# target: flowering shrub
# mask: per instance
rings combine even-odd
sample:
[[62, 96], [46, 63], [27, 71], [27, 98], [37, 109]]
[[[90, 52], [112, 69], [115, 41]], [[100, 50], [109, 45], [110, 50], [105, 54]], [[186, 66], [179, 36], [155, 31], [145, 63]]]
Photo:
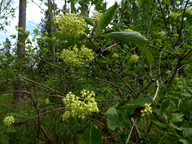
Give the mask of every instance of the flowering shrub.
[[15, 118], [12, 116], [8, 116], [6, 117], [5, 117], [3, 121], [4, 125], [8, 126], [12, 125], [15, 121]]
[[74, 14], [66, 13], [68, 14], [62, 14], [57, 17], [54, 18], [55, 23], [57, 26], [57, 32], [65, 36], [70, 37], [77, 37], [82, 34], [84, 33], [86, 25], [86, 23], [83, 18], [79, 16], [79, 17]]
[[83, 119], [87, 116], [92, 114], [94, 112], [98, 112], [99, 110], [96, 102], [95, 101], [95, 93], [93, 91], [83, 90], [81, 92], [81, 97], [84, 99], [82, 100], [77, 96], [76, 96], [71, 92], [69, 92], [63, 100], [64, 103], [67, 109], [63, 115], [62, 117], [64, 121], [65, 120], [67, 119], [71, 116], [73, 117], [77, 116], [82, 119]]
[[86, 63], [92, 61], [94, 57], [94, 52], [90, 49], [87, 48], [83, 45], [79, 50], [76, 46], [76, 45], [71, 49], [73, 50], [69, 50], [65, 49], [62, 51], [61, 57], [64, 61], [67, 64], [71, 66], [81, 66]]

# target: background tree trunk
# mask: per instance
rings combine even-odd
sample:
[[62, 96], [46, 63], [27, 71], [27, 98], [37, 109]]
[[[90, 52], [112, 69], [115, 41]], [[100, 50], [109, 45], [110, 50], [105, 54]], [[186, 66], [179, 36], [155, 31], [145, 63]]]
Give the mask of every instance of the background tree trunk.
[[[48, 36], [51, 38], [53, 38], [53, 33], [55, 30], [54, 29], [53, 22], [53, 18], [55, 15], [56, 11], [56, 7], [57, 7], [54, 1], [55, 0], [48, 0], [48, 21], [50, 25], [49, 26], [49, 30], [50, 28]], [[56, 50], [54, 46], [52, 45], [54, 44], [51, 44], [51, 48], [53, 57], [53, 63], [56, 63], [57, 61], [57, 59], [55, 53]]]
[[[20, 0], [19, 3], [19, 14], [18, 31], [18, 35], [17, 52], [17, 63], [18, 65], [16, 66], [19, 74], [22, 74], [23, 68], [24, 62], [23, 64], [25, 53], [25, 32], [24, 34], [26, 27], [26, 0]], [[13, 92], [14, 103], [16, 103], [21, 99], [23, 98], [23, 94], [22, 92], [24, 88], [24, 83], [20, 80], [16, 82], [14, 86], [14, 94]]]

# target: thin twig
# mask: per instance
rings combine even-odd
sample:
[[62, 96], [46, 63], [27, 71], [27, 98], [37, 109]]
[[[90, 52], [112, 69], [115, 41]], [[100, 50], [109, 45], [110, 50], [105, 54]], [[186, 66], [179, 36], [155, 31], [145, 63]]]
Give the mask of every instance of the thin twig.
[[187, 0], [187, 1], [184, 8], [182, 16], [182, 20], [181, 23], [179, 36], [176, 43], [175, 42], [175, 46], [176, 46], [181, 38], [182, 32], [183, 27], [184, 23], [185, 12], [187, 8], [187, 6], [189, 2], [189, 0]]
[[40, 114], [26, 120], [21, 121], [17, 123], [14, 124], [17, 125], [21, 125], [31, 120], [44, 116], [50, 113], [52, 113], [58, 111], [65, 110], [66, 108], [65, 107], [61, 107], [61, 108], [54, 109]]
[[129, 141], [134, 127], [135, 125], [135, 120], [134, 122], [133, 118], [130, 119], [133, 120], [133, 123], [129, 133], [126, 141], [126, 144], [128, 144]]
[[107, 70], [108, 69], [114, 73], [122, 82], [126, 85], [131, 92], [133, 96], [138, 97], [138, 96], [131, 86], [126, 82], [124, 80], [119, 74], [112, 69], [109, 69], [107, 66]]
[[160, 10], [162, 14], [164, 23], [168, 33], [170, 41], [172, 45], [173, 47], [174, 45], [170, 31], [168, 24], [166, 20], [166, 15], [165, 17], [164, 11], [162, 7], [161, 2], [162, 1], [158, 0], [159, 6], [160, 6]]
[[147, 90], [150, 85], [154, 82], [156, 81], [153, 80], [147, 84], [148, 85], [144, 87], [138, 94], [138, 96], [146, 90]]
[[154, 102], [158, 94], [159, 90], [159, 81], [157, 79], [156, 82], [157, 88], [155, 94], [153, 98], [153, 100]]

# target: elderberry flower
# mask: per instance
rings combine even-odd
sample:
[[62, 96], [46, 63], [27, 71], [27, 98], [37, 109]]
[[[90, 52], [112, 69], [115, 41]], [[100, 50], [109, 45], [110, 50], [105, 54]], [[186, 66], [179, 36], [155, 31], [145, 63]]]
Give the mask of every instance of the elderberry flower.
[[76, 16], [76, 14], [72, 14], [68, 13], [66, 14], [62, 14], [57, 17], [54, 18], [55, 24], [56, 24], [58, 29], [57, 32], [65, 36], [70, 37], [77, 37], [82, 34], [83, 34], [85, 30], [86, 24], [85, 20], [81, 17], [80, 16]]
[[99, 23], [98, 22], [103, 14], [104, 13], [98, 13], [93, 15], [93, 19], [95, 23]]
[[129, 62], [132, 63], [137, 63], [139, 59], [139, 56], [135, 54], [134, 54], [130, 57]]
[[63, 115], [62, 116], [62, 120], [67, 120], [70, 116], [70, 114], [71, 116], [70, 111], [65, 111]]
[[132, 32], [134, 30], [130, 29], [125, 29], [124, 32]]
[[46, 104], [49, 104], [50, 103], [49, 98], [46, 98], [45, 101]]
[[15, 121], [15, 118], [12, 116], [8, 116], [6, 117], [5, 117], [3, 121], [4, 125], [8, 126], [12, 125]]
[[76, 96], [71, 92], [69, 92], [63, 100], [64, 104], [65, 104], [66, 108], [68, 111], [65, 112], [62, 117], [64, 121], [65, 120], [67, 119], [71, 116], [73, 117], [77, 116], [82, 119], [83, 119], [87, 116], [92, 114], [94, 112], [98, 112], [99, 110], [96, 102], [95, 101], [95, 97], [94, 99], [95, 93], [93, 91], [83, 90], [81, 92], [81, 96], [83, 99], [83, 100]]
[[176, 20], [181, 14], [180, 13], [172, 12], [169, 16], [171, 19]]
[[71, 50], [65, 49], [62, 51], [61, 57], [65, 63], [71, 66], [76, 66], [76, 67], [84, 65], [86, 63], [91, 62], [94, 58], [94, 52], [90, 49], [89, 49], [83, 45], [79, 50], [76, 46], [76, 44]]
[[163, 31], [161, 31], [156, 34], [161, 37], [165, 36], [165, 32]]
[[116, 53], [115, 52], [112, 56], [112, 58], [116, 58], [115, 59], [119, 58], [119, 55]]
[[144, 116], [142, 117], [149, 115], [151, 112], [152, 114], [152, 108], [149, 104], [145, 103], [144, 108], [145, 109], [141, 110], [141, 114], [142, 112], [141, 116]]
[[185, 12], [189, 14], [192, 14], [192, 8], [188, 9], [187, 8]]

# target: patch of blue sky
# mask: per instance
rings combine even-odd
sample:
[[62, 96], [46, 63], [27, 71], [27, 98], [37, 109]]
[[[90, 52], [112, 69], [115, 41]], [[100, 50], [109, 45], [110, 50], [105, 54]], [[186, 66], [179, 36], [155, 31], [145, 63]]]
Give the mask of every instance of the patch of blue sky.
[[[32, 3], [34, 2], [29, 2], [27, 5], [27, 18], [26, 31], [30, 31], [31, 32], [29, 36], [30, 37], [32, 37], [33, 31], [38, 25], [40, 23], [43, 16], [42, 9], [46, 9], [46, 6], [41, 3], [43, 2]], [[15, 26], [18, 25], [18, 6], [19, 2], [18, 0], [14, 2], [14, 6], [12, 7], [16, 7], [15, 13], [16, 17], [9, 20], [11, 21], [10, 26], [8, 26], [6, 27], [7, 33], [0, 31], [0, 45], [4, 42], [6, 38], [9, 38], [12, 43], [16, 42], [16, 39], [12, 39], [11, 40], [10, 35], [17, 35], [17, 30], [16, 32]], [[113, 5], [116, 1], [119, 2], [122, 0], [106, 0], [107, 4], [107, 8], [108, 8]], [[63, 5], [63, 1], [60, 0], [56, 1], [56, 2], [59, 8], [63, 8], [61, 6]], [[41, 6], [41, 10], [40, 8]]]

